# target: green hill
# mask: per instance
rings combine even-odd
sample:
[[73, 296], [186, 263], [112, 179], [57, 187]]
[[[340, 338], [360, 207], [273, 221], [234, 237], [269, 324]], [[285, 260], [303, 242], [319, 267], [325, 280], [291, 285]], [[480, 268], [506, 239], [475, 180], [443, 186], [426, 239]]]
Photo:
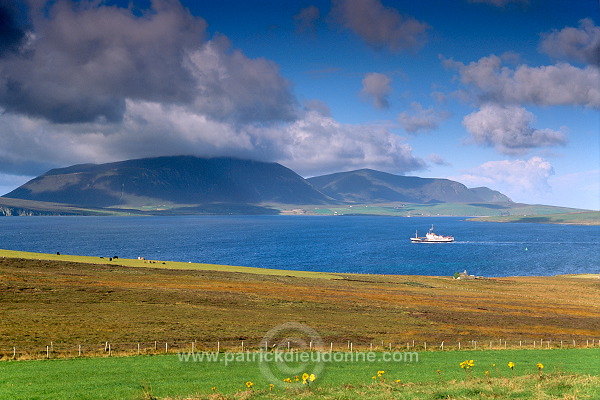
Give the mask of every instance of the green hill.
[[480, 188], [470, 189], [461, 183], [445, 179], [424, 178], [409, 176], [403, 176], [367, 169], [355, 170], [357, 171], [344, 172], [310, 178], [307, 180], [323, 193], [341, 202], [367, 204], [392, 202], [427, 203], [466, 202], [511, 202], [509, 198], [501, 193], [484, 187]]
[[8, 198], [70, 204], [87, 207], [94, 207], [170, 209], [182, 206], [195, 206], [218, 203], [233, 205], [268, 203], [318, 204], [331, 203], [331, 199], [319, 192], [301, 177], [291, 170], [278, 164], [228, 158], [201, 158], [189, 156], [175, 156], [133, 160], [104, 164], [85, 164], [52, 170], [32, 180], [4, 196]]

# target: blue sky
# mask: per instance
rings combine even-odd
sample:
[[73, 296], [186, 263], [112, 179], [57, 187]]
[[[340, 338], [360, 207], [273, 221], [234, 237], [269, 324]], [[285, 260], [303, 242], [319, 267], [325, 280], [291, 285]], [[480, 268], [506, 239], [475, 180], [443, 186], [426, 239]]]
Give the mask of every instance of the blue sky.
[[420, 1], [388, 0], [200, 1], [182, 0], [103, 2], [33, 0], [21, 3], [0, 0], [0, 14], [8, 27], [0, 33], [0, 192], [4, 193], [51, 168], [81, 163], [165, 155], [231, 156], [278, 162], [306, 177], [366, 167], [406, 175], [455, 179], [470, 187], [485, 186], [501, 191], [516, 201], [600, 210], [600, 45], [599, 4], [597, 0], [476, 0]]

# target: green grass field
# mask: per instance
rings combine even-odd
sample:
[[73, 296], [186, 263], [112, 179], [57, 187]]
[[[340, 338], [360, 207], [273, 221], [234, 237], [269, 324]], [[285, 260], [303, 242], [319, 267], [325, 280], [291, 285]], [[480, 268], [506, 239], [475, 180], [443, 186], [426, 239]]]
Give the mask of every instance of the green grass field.
[[[1, 362], [0, 367], [0, 399], [95, 399], [192, 398], [196, 399], [243, 398], [287, 399], [306, 398], [457, 399], [597, 399], [600, 395], [599, 363], [600, 349], [569, 349], [565, 350], [517, 350], [420, 352], [418, 362], [381, 362], [382, 353], [374, 353], [374, 361], [370, 362], [363, 358], [356, 362], [326, 362], [310, 388], [293, 380], [294, 376], [278, 371], [274, 374], [276, 380], [265, 378], [257, 362], [236, 362], [224, 363], [225, 353], [220, 353], [220, 362], [181, 362], [177, 355], [91, 358], [59, 360]], [[466, 371], [460, 368], [459, 363], [470, 359], [474, 360], [473, 369]], [[536, 363], [542, 363], [545, 367], [540, 375]], [[292, 378], [292, 383], [286, 384], [280, 381], [287, 377]], [[507, 367], [508, 362], [514, 362], [515, 366], [513, 372]], [[246, 387], [246, 382], [253, 382], [252, 390]], [[378, 371], [386, 371], [380, 378], [376, 377]], [[276, 384], [272, 391], [268, 389], [271, 383]]]

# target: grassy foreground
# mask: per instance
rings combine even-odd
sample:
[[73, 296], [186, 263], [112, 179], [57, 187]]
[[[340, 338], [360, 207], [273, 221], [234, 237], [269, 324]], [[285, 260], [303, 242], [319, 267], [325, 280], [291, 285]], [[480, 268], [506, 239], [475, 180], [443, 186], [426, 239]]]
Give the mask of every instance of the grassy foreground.
[[[376, 353], [375, 361], [339, 362], [327, 362], [310, 387], [282, 372], [271, 378], [265, 377], [256, 362], [234, 362], [226, 365], [223, 361], [225, 354], [220, 353], [220, 362], [181, 362], [176, 355], [111, 358], [94, 358], [0, 363], [0, 399], [96, 399], [100, 398], [123, 399], [186, 399], [293, 399], [297, 398], [376, 399], [597, 399], [600, 395], [599, 349], [571, 349], [565, 350], [465, 351], [420, 352], [418, 362], [386, 362], [381, 360], [382, 353]], [[474, 360], [474, 366], [466, 371], [458, 365], [465, 360]], [[537, 362], [545, 365], [541, 373], [536, 367]], [[513, 371], [508, 366], [509, 361], [515, 364]], [[291, 378], [290, 384], [282, 381], [287, 377]], [[246, 382], [252, 382], [252, 389], [247, 388]]]

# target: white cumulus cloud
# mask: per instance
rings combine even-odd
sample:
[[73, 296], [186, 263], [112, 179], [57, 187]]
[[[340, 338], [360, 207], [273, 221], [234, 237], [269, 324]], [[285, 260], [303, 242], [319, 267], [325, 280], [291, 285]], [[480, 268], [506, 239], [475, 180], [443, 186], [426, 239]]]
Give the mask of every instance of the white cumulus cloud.
[[479, 110], [464, 117], [463, 124], [476, 143], [495, 147], [500, 152], [506, 154], [522, 154], [534, 148], [566, 144], [566, 138], [564, 132], [547, 129], [537, 129], [531, 126], [535, 121], [534, 115], [522, 107], [513, 105], [505, 106], [494, 104], [485, 104]]
[[565, 63], [536, 67], [521, 65], [513, 69], [502, 65], [502, 61], [500, 57], [492, 55], [467, 64], [446, 59], [442, 61], [446, 66], [456, 68], [459, 73], [461, 82], [466, 85], [481, 102], [495, 102], [505, 104], [530, 104], [547, 106], [560, 105], [570, 105], [583, 106], [600, 110], [600, 69], [590, 66], [581, 68]]
[[554, 168], [550, 162], [540, 157], [535, 156], [527, 160], [518, 159], [513, 161], [506, 160], [498, 161], [490, 161], [469, 170], [455, 179], [470, 187], [481, 186], [485, 186], [501, 192], [510, 197], [513, 201], [520, 202], [531, 202], [533, 198], [542, 203], [543, 199], [551, 193], [552, 189], [548, 181], [554, 174]]

